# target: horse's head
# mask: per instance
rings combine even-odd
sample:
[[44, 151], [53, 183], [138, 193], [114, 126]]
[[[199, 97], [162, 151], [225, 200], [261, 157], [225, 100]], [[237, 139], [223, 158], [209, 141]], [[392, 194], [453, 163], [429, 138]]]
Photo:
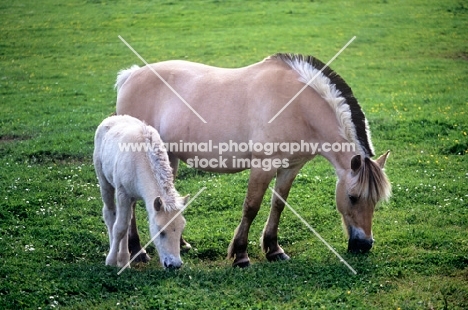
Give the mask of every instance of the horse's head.
[[348, 245], [348, 251], [353, 252], [367, 252], [372, 248], [374, 240], [372, 233], [372, 220], [375, 207], [380, 200], [385, 200], [389, 198], [391, 190], [391, 186], [383, 170], [389, 151], [374, 161], [367, 157], [361, 158], [360, 154], [353, 157], [350, 164], [350, 168], [344, 175], [340, 176], [336, 188], [336, 196], [337, 208], [340, 212], [342, 216], [344, 226], [349, 238]]
[[[159, 255], [161, 264], [165, 268], [180, 268], [182, 265], [182, 261], [180, 255], [180, 242], [186, 221], [182, 214], [178, 214], [180, 210], [164, 210], [160, 197], [157, 197], [154, 202], [155, 216], [155, 224], [150, 227], [152, 236], [159, 235], [153, 240]], [[184, 205], [187, 203], [189, 196], [184, 197], [178, 197], [178, 204]]]

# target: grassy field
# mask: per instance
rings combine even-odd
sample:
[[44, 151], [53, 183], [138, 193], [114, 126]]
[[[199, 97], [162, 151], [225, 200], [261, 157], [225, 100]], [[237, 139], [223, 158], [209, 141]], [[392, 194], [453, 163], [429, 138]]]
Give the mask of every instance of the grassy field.
[[[0, 8], [0, 309], [110, 309], [125, 308], [156, 309], [224, 309], [234, 308], [323, 309], [343, 308], [380, 309], [468, 309], [468, 6], [465, 1], [404, 0], [330, 1], [90, 1], [1, 1]], [[373, 227], [376, 243], [369, 255], [346, 254], [346, 240], [334, 202], [335, 173], [331, 165], [320, 157], [304, 167], [294, 184], [288, 202], [359, 272], [354, 276], [292, 213], [285, 209], [280, 228], [280, 243], [292, 259], [286, 262], [268, 263], [261, 252], [258, 240], [269, 210], [269, 192], [251, 229], [249, 253], [254, 265], [247, 269], [231, 268], [231, 261], [225, 259], [227, 246], [239, 221], [249, 172], [227, 175], [199, 172], [182, 165], [176, 185], [180, 193], [195, 195], [202, 186], [208, 187], [184, 213], [188, 222], [185, 235], [195, 249], [183, 256], [185, 264], [179, 271], [164, 271], [155, 258], [146, 266], [137, 265], [117, 276], [118, 269], [104, 266], [108, 243], [106, 228], [101, 218], [101, 201], [92, 163], [93, 137], [97, 125], [116, 108], [114, 85], [117, 70], [142, 62], [117, 38], [121, 34], [148, 62], [183, 59], [226, 67], [237, 67], [254, 63], [275, 52], [290, 52], [314, 55], [326, 63], [353, 36], [358, 37], [331, 65], [352, 87], [368, 118], [377, 154], [392, 150], [386, 169], [393, 186], [393, 199], [377, 208]], [[144, 241], [150, 239], [143, 208], [139, 208], [140, 227]], [[150, 255], [156, 256], [154, 246], [149, 246]]]

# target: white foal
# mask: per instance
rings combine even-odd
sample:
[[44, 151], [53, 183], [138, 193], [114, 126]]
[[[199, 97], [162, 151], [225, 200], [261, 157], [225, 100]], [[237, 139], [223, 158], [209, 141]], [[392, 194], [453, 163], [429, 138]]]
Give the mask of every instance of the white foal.
[[[180, 255], [180, 240], [185, 224], [185, 220], [182, 214], [177, 215], [187, 202], [188, 196], [180, 197], [173, 184], [173, 176], [168, 157], [158, 132], [152, 127], [128, 115], [120, 115], [106, 118], [96, 130], [93, 160], [100, 187], [103, 203], [103, 215], [108, 231], [110, 243], [110, 250], [106, 259], [106, 265], [124, 267], [130, 260], [130, 253], [128, 247], [128, 230], [131, 222], [132, 208], [138, 199], [144, 200], [149, 218], [150, 232], [152, 238], [159, 233], [154, 242], [159, 255], [161, 264], [166, 268], [178, 268], [183, 264]], [[170, 222], [163, 232], [161, 229]]]

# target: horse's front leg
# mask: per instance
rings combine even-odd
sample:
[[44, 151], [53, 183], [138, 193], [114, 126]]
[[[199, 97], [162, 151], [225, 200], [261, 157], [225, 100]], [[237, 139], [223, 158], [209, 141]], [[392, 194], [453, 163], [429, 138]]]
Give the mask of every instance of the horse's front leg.
[[277, 194], [281, 196], [286, 201], [292, 184], [297, 174], [302, 166], [291, 169], [286, 169], [278, 170], [275, 188], [276, 193], [272, 193], [271, 208], [270, 213], [261, 237], [260, 243], [264, 252], [266, 253], [266, 256], [269, 261], [284, 260], [288, 260], [289, 256], [285, 254], [283, 249], [278, 245], [278, 228], [281, 214], [285, 205], [282, 200], [278, 198]]
[[140, 239], [137, 227], [135, 210], [136, 206], [136, 202], [133, 202], [131, 207], [132, 209], [132, 216], [130, 224], [128, 231], [128, 246], [131, 256], [132, 260], [134, 256], [141, 251], [141, 253], [132, 261], [137, 262], [141, 262], [145, 263], [149, 261], [150, 257], [142, 247], [140, 241]]
[[248, 235], [251, 224], [258, 212], [265, 192], [275, 173], [274, 171], [264, 171], [259, 168], [252, 168], [251, 170], [246, 197], [243, 206], [243, 213], [241, 221], [239, 225], [234, 232], [234, 236], [228, 248], [228, 258], [234, 258], [233, 266], [246, 267], [250, 265], [250, 261], [247, 253]]

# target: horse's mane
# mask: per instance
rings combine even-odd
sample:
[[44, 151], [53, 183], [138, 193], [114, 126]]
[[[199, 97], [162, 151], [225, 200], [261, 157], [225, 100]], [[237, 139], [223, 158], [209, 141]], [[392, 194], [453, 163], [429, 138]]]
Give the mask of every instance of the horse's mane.
[[164, 211], [171, 211], [183, 209], [183, 205], [179, 199], [179, 195], [174, 186], [174, 180], [171, 166], [170, 165], [169, 160], [162, 141], [159, 135], [155, 129], [145, 124], [144, 129], [145, 145], [149, 146], [146, 152], [147, 157], [149, 162], [156, 182], [157, 182], [163, 204]]
[[382, 168], [379, 165], [379, 164], [365, 156], [363, 164], [358, 170], [356, 174], [353, 178], [353, 183], [351, 186], [360, 194], [362, 198], [369, 199], [375, 204], [382, 200], [387, 201], [391, 194], [391, 184]]
[[278, 53], [269, 57], [280, 60], [287, 64], [300, 75], [300, 81], [306, 83], [321, 95], [329, 104], [335, 112], [338, 120], [340, 124], [341, 134], [347, 141], [352, 142], [360, 149], [360, 153], [365, 157], [373, 157], [374, 153], [367, 121], [363, 112], [349, 85], [336, 73], [322, 62], [312, 56], [306, 56], [298, 54]]

